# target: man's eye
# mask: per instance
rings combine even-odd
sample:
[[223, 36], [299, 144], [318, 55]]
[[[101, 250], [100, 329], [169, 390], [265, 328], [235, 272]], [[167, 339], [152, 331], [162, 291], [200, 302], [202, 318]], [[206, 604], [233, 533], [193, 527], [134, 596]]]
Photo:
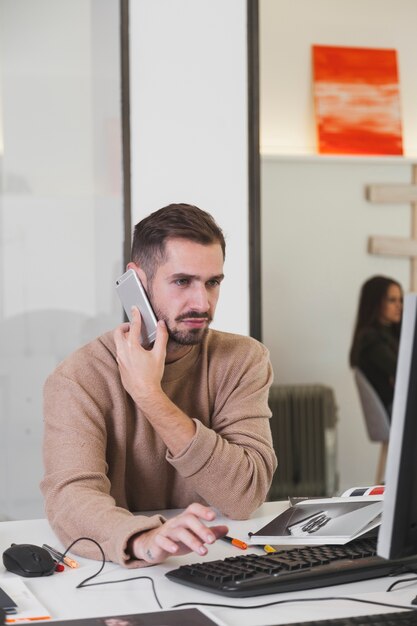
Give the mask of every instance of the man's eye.
[[177, 279], [175, 282], [176, 285], [180, 286], [184, 286], [188, 284], [189, 282], [189, 280], [185, 278], [180, 278], [182, 279]]
[[216, 287], [220, 285], [220, 281], [216, 279], [212, 279], [207, 282], [207, 285], [210, 287]]

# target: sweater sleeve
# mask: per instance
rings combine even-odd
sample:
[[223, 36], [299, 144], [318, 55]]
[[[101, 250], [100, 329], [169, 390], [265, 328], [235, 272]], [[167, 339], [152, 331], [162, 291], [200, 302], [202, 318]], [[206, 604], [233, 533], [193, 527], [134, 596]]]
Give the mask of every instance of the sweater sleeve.
[[167, 459], [183, 477], [187, 478], [202, 498], [224, 514], [235, 519], [245, 519], [264, 502], [277, 464], [269, 423], [271, 414], [268, 404], [269, 388], [272, 382], [272, 370], [267, 349], [259, 343], [249, 339], [249, 349], [234, 359], [229, 359], [230, 366], [224, 371], [219, 363], [216, 385], [217, 389], [215, 405], [211, 420], [211, 428], [196, 420], [196, 435], [184, 451], [174, 457], [167, 453]]
[[[46, 514], [54, 531], [66, 547], [79, 537], [92, 538], [101, 545], [107, 559], [128, 567], [139, 567], [146, 563], [131, 558], [126, 551], [128, 540], [138, 533], [160, 526], [165, 520], [160, 516], [136, 516], [121, 506], [117, 506], [114, 498], [111, 494], [111, 485], [107, 475], [106, 450], [107, 437], [104, 416], [98, 401], [100, 393], [96, 390], [93, 398], [87, 390], [88, 386], [72, 380], [61, 373], [55, 372], [47, 379], [44, 390], [44, 476], [41, 487], [45, 500]], [[75, 544], [71, 551], [89, 558], [100, 559], [101, 555], [98, 548], [93, 542], [84, 540]], [[100, 388], [100, 383], [96, 380], [96, 387]]]

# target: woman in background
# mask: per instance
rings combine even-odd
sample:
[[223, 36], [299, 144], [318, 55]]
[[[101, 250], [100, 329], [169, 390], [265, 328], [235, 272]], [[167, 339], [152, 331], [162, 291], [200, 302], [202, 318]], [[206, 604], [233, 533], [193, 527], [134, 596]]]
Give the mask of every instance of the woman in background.
[[403, 292], [401, 286], [396, 280], [383, 276], [374, 276], [364, 283], [361, 290], [356, 321], [350, 353], [350, 365], [360, 369], [376, 391], [390, 416], [392, 410], [395, 376], [397, 364], [400, 331], [403, 305]]

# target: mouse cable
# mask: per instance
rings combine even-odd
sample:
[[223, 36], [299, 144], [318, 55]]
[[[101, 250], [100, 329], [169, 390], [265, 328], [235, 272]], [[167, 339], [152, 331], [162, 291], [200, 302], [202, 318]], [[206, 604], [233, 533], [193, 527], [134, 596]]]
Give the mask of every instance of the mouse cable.
[[409, 582], [415, 582], [417, 581], [417, 577], [416, 576], [412, 578], [406, 578], [398, 580], [394, 582], [387, 588], [386, 592], [390, 592], [398, 585]]
[[[412, 577], [414, 578], [407, 578], [396, 581], [391, 584], [386, 591], [389, 592], [393, 590], [397, 585], [410, 582], [413, 583], [417, 581], [417, 577]], [[415, 596], [411, 603], [413, 606], [417, 606], [417, 596]]]
[[309, 598], [297, 598], [280, 600], [256, 605], [244, 606], [214, 603], [196, 602], [186, 602], [175, 604], [170, 608], [177, 608], [190, 605], [197, 606], [217, 607], [221, 608], [242, 609], [240, 610], [257, 609], [282, 604], [304, 602], [314, 602], [339, 600], [344, 601], [344, 600], [399, 609], [413, 611], [417, 610], [417, 607], [400, 605], [351, 597], [347, 597], [329, 596], [331, 597]]
[[100, 550], [102, 561], [100, 566], [97, 572], [80, 582], [76, 587], [77, 589], [86, 587], [102, 585], [119, 583], [134, 580], [150, 580], [154, 597], [160, 609], [164, 609], [157, 595], [154, 580], [149, 576], [138, 576], [114, 580], [103, 581], [92, 583], [89, 582], [101, 573], [105, 565], [106, 561], [104, 552], [100, 544], [94, 539], [87, 537], [80, 537], [75, 540], [67, 547], [62, 556], [61, 560], [64, 558], [75, 543], [84, 540], [89, 541], [95, 544]]

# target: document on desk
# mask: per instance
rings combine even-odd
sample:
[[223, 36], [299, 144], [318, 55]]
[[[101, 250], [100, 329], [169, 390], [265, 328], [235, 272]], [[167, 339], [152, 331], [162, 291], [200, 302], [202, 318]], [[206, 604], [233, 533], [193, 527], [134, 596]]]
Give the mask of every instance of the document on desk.
[[210, 617], [208, 611], [194, 608], [189, 608], [185, 609], [181, 609], [163, 610], [155, 612], [124, 615], [115, 615], [103, 617], [69, 620], [63, 620], [53, 621], [53, 626], [140, 626], [225, 626], [224, 622], [218, 620]]
[[259, 530], [250, 534], [250, 544], [256, 544], [300, 545], [344, 544], [363, 535], [380, 526], [383, 502], [383, 497], [371, 497], [342, 497], [306, 499], [296, 503]]
[[9, 613], [11, 614], [16, 613], [17, 606], [14, 600], [0, 587], [0, 607], [5, 613]]
[[51, 616], [49, 612], [28, 588], [22, 580], [17, 578], [0, 578], [0, 586], [13, 600], [16, 604], [16, 612], [11, 614], [6, 614], [5, 624], [17, 624], [21, 622], [29, 621], [48, 620]]

